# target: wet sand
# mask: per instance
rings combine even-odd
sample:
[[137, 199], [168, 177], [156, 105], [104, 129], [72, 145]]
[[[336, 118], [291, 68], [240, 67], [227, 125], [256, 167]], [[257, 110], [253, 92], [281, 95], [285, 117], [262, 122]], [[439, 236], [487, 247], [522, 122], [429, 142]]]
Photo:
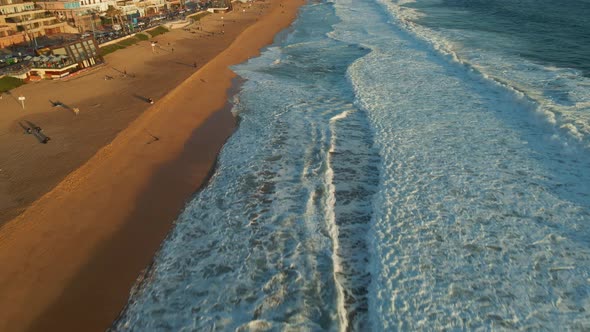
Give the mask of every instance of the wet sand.
[[[2, 160], [0, 200], [14, 197], [12, 191], [37, 180], [43, 182], [49, 193], [43, 194], [43, 188], [19, 189], [32, 195], [42, 195], [21, 214], [0, 227], [0, 327], [1, 331], [101, 331], [109, 327], [127, 301], [130, 290], [141, 271], [146, 268], [185, 203], [206, 180], [220, 148], [233, 130], [234, 120], [224, 107], [234, 74], [228, 67], [258, 54], [258, 50], [272, 41], [275, 34], [290, 24], [303, 0], [259, 1], [244, 14], [238, 8], [232, 13], [209, 15], [201, 24], [205, 30], [224, 29], [224, 35], [195, 37], [196, 33], [180, 30], [156, 37], [163, 49], [170, 42], [175, 51], [152, 54], [149, 45], [144, 42], [108, 56], [106, 66], [91, 73], [66, 82], [43, 82], [22, 87], [15, 92], [37, 97], [27, 105], [32, 111], [6, 125], [7, 114], [0, 115], [1, 136], [13, 139], [15, 147], [0, 146], [0, 154], [19, 159], [35, 159], [27, 169], [16, 169], [17, 162]], [[47, 145], [27, 143], [32, 137], [14, 125], [24, 121], [37, 122], [53, 140]], [[35, 108], [49, 102], [44, 98], [59, 98], [65, 104], [81, 108], [77, 117], [64, 109], [34, 112]], [[199, 40], [210, 40], [212, 46], [200, 53]], [[104, 81], [107, 69], [120, 74], [113, 80]], [[153, 97], [157, 102], [151, 107], [141, 97]], [[194, 60], [206, 63], [199, 68], [190, 68]], [[121, 68], [136, 77], [121, 77]], [[165, 90], [177, 85], [171, 92]]]

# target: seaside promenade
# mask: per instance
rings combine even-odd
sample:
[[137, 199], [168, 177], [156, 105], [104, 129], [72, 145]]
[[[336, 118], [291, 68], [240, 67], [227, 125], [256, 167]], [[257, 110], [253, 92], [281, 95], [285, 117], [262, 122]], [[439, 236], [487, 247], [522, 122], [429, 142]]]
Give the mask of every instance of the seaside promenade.
[[[105, 65], [71, 79], [60, 81], [45, 81], [16, 88], [0, 100], [0, 264], [0, 331], [101, 331], [108, 328], [126, 303], [131, 288], [142, 270], [146, 268], [185, 202], [207, 179], [219, 150], [235, 126], [234, 118], [224, 108], [234, 75], [228, 67], [258, 54], [260, 48], [272, 42], [273, 36], [292, 22], [304, 0], [266, 0], [253, 2], [252, 6], [236, 3], [233, 12], [209, 15], [187, 29], [178, 29], [156, 37], [159, 47], [153, 52], [150, 41], [145, 41], [107, 56]], [[22, 124], [41, 127], [51, 141], [43, 145], [24, 132]], [[25, 110], [18, 102], [18, 96], [26, 96]], [[155, 99], [154, 106], [147, 103], [146, 98]], [[74, 107], [80, 110], [77, 116], [71, 111]]]

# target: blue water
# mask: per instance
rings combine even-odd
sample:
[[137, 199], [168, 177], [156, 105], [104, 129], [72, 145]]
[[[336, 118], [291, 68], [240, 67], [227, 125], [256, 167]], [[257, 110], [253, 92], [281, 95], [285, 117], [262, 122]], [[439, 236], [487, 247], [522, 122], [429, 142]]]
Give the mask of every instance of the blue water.
[[[509, 10], [483, 10], [511, 7], [502, 1], [476, 2], [446, 1], [337, 0], [311, 1], [301, 9], [298, 20], [258, 57], [233, 68], [246, 81], [232, 102], [241, 125], [221, 151], [218, 167], [209, 185], [189, 202], [155, 260], [152, 270], [133, 296], [113, 331], [193, 331], [342, 330], [365, 331], [468, 329], [497, 330], [590, 330], [590, 140], [588, 58], [574, 37], [556, 46], [562, 54], [580, 52], [569, 61], [534, 43], [529, 47], [523, 43], [537, 31], [548, 31], [549, 26], [512, 34], [517, 25], [493, 28], [494, 22], [506, 25]], [[587, 34], [586, 21], [570, 20], [562, 32]], [[563, 15], [577, 16], [587, 7], [580, 1], [561, 8]], [[544, 22], [531, 13], [531, 22], [557, 25], [559, 12], [555, 9]], [[540, 1], [534, 13], [542, 13], [541, 6], [552, 6]], [[546, 36], [549, 44], [559, 33]], [[509, 14], [526, 21], [528, 16]]]
[[439, 1], [420, 1], [406, 4], [406, 8], [414, 8], [425, 15], [413, 22], [434, 29], [446, 31], [455, 30], [460, 40], [467, 48], [488, 51], [493, 50], [498, 52], [522, 57], [545, 66], [553, 66], [578, 70], [586, 76], [590, 75], [590, 4], [588, 0], [553, 1], [547, 0], [496, 0], [492, 1], [480, 0], [443, 0]]

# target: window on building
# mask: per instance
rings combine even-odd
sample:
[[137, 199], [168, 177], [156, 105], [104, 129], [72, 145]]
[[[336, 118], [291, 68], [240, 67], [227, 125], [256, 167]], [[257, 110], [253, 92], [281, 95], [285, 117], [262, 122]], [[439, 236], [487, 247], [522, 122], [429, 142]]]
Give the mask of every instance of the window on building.
[[66, 49], [62, 47], [61, 48], [57, 48], [52, 50], [52, 53], [56, 55], [67, 55]]

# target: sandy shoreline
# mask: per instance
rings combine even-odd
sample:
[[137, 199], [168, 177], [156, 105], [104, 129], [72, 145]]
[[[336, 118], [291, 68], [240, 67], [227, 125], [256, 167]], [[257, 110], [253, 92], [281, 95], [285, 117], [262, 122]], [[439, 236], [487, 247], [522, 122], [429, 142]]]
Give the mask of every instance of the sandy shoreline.
[[[209, 15], [188, 29], [181, 29], [156, 37], [159, 47], [153, 53], [149, 42], [143, 42], [108, 55], [106, 64], [87, 73], [64, 81], [44, 81], [26, 85], [12, 91], [11, 95], [4, 95], [0, 102], [0, 182], [0, 226], [17, 216], [33, 202], [53, 188], [70, 173], [89, 159], [101, 148], [113, 140], [118, 133], [150, 107], [143, 98], [148, 97], [158, 100], [186, 79], [228, 46], [243, 29], [258, 18], [259, 12], [253, 10], [241, 15], [228, 13], [224, 23], [221, 19], [222, 14]], [[51, 144], [43, 145], [38, 143], [33, 135], [23, 135], [22, 125], [30, 123], [43, 127], [45, 133], [52, 138]], [[75, 117], [69, 109], [61, 107], [52, 107], [52, 102], [60, 102], [71, 107], [77, 107], [82, 111]], [[26, 109], [22, 110], [17, 98], [21, 95], [26, 97]], [[264, 9], [268, 4], [260, 3], [254, 7]], [[114, 79], [105, 80], [108, 75]], [[125, 70], [130, 75], [122, 75]], [[146, 139], [150, 138], [146, 132]]]
[[[96, 331], [109, 327], [127, 301], [129, 291], [140, 271], [147, 266], [185, 202], [206, 178], [223, 143], [233, 130], [233, 117], [227, 112], [220, 112], [227, 100], [226, 93], [235, 74], [227, 68], [258, 54], [258, 50], [271, 42], [275, 34], [290, 24], [303, 0], [267, 1], [262, 6], [270, 6], [255, 24], [249, 25], [230, 46], [167, 94], [159, 93], [157, 86], [147, 86], [139, 93], [155, 97], [157, 102], [117, 135], [111, 143], [102, 148], [83, 165], [70, 174], [51, 191], [32, 204], [23, 214], [5, 224], [0, 230], [0, 306], [0, 330], [13, 331], [31, 330]], [[240, 12], [225, 14], [227, 22]], [[115, 107], [120, 103], [114, 98], [108, 101]], [[119, 51], [112, 55], [112, 63], [116, 63]], [[226, 23], [225, 31], [229, 36], [231, 25]], [[157, 141], [150, 141], [152, 136], [159, 137]], [[110, 134], [118, 128], [108, 128]]]

